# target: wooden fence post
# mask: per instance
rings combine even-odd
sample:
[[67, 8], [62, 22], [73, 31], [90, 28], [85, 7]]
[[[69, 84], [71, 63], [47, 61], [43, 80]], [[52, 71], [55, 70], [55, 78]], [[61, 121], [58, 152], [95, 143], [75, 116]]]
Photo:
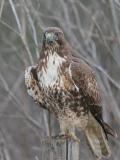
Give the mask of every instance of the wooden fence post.
[[41, 142], [41, 146], [40, 149], [41, 147], [39, 158], [39, 160], [80, 160], [79, 149], [79, 144], [76, 142], [67, 140], [59, 139], [57, 140], [51, 139], [45, 142], [44, 139], [42, 143]]
[[66, 143], [68, 143], [67, 148], [68, 146], [68, 159], [65, 160], [80, 160], [80, 147], [79, 149], [80, 145], [76, 142], [70, 141], [68, 142]]

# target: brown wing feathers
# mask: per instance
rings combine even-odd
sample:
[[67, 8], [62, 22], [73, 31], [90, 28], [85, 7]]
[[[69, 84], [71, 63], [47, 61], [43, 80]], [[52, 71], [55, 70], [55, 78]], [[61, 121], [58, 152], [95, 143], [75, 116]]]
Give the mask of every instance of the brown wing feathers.
[[97, 83], [96, 78], [94, 74], [91, 70], [87, 64], [86, 64], [81, 60], [77, 58], [73, 57], [72, 71], [73, 78], [76, 84], [81, 90], [83, 95], [86, 99], [86, 101], [88, 105], [90, 111], [94, 117], [99, 123], [103, 129], [106, 136], [106, 138], [108, 138], [107, 134], [109, 134], [115, 137], [117, 136], [116, 132], [107, 124], [103, 121], [102, 112], [101, 99], [100, 90]]

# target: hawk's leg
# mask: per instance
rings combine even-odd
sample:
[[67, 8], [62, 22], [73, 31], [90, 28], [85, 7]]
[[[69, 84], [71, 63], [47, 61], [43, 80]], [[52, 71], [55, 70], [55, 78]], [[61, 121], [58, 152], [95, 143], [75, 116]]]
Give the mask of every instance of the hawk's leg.
[[51, 137], [56, 139], [59, 138], [64, 139], [68, 139], [73, 140], [79, 143], [80, 143], [80, 139], [75, 135], [75, 127], [67, 124], [68, 123], [62, 122], [64, 121], [59, 121], [60, 123], [60, 127], [61, 133], [60, 134], [56, 136], [53, 136]]
[[60, 125], [60, 134], [58, 135], [53, 136], [45, 138], [47, 139], [45, 140], [51, 140], [49, 139], [53, 140], [51, 139], [60, 140], [64, 140], [69, 139], [75, 141], [75, 142], [80, 143], [80, 139], [75, 135], [75, 126], [72, 125], [66, 122], [65, 123], [62, 119], [62, 121], [59, 121]]
[[73, 132], [69, 132], [67, 133], [61, 134], [54, 136], [51, 137], [54, 139], [60, 139], [58, 138], [63, 139], [68, 139], [73, 140], [79, 143], [80, 143], [80, 139], [76, 137], [75, 133]]

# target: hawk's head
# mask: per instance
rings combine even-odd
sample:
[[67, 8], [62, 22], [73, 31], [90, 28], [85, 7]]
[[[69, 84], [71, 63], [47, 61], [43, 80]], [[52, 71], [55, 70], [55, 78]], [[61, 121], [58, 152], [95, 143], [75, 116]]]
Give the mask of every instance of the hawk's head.
[[[67, 62], [69, 58], [70, 60], [71, 54], [71, 50], [67, 41], [65, 38], [63, 31], [59, 28], [55, 27], [49, 27], [46, 29], [45, 30], [43, 34], [43, 41], [41, 53], [40, 60], [43, 59], [44, 59], [45, 63], [43, 64], [47, 64], [48, 59], [52, 58], [53, 60], [54, 58], [54, 62], [58, 62], [58, 59], [61, 58], [67, 59]], [[57, 55], [57, 59], [56, 57]]]
[[61, 29], [56, 27], [48, 27], [44, 32], [43, 42], [46, 47], [50, 47], [54, 46], [58, 47], [64, 44], [65, 44], [65, 40], [64, 35]]

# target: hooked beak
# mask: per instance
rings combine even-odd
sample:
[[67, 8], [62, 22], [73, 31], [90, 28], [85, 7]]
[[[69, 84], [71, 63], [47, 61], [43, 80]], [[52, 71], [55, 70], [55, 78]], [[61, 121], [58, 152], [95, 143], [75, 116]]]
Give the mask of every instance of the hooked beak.
[[46, 33], [45, 35], [45, 39], [48, 44], [53, 44], [56, 40], [57, 38], [55, 34], [53, 33]]

